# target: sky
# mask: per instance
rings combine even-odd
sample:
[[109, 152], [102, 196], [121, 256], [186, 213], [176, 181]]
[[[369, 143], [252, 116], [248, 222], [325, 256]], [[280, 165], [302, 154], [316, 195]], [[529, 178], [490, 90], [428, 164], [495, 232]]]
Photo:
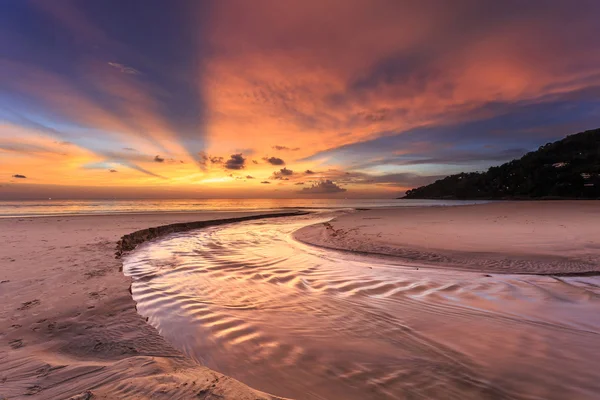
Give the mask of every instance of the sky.
[[455, 0], [318, 0], [175, 0], [79, 1], [7, 0], [0, 2], [0, 199], [43, 198], [160, 198], [397, 197], [407, 190], [462, 171], [483, 171], [573, 133], [600, 127], [600, 1], [593, 0]]

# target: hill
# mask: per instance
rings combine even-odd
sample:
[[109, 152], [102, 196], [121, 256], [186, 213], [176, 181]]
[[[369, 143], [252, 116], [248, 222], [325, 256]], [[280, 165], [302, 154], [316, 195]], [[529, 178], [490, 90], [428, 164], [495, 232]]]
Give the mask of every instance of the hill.
[[571, 135], [559, 141], [543, 145], [536, 151], [528, 153], [519, 159], [508, 162], [499, 166], [491, 167], [485, 172], [462, 173], [448, 176], [431, 184], [407, 191], [403, 198], [408, 199], [535, 199], [554, 198], [577, 199], [600, 199], [600, 128]]

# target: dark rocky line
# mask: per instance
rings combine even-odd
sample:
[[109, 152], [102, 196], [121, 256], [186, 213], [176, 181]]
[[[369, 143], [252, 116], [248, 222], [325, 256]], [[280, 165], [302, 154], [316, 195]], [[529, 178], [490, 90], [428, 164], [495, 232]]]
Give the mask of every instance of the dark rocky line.
[[178, 223], [149, 228], [141, 230], [125, 235], [117, 242], [115, 257], [120, 258], [124, 253], [135, 249], [136, 246], [150, 240], [173, 233], [214, 226], [251, 220], [305, 215], [310, 213], [305, 212], [295, 211], [297, 212], [274, 213], [224, 219]]

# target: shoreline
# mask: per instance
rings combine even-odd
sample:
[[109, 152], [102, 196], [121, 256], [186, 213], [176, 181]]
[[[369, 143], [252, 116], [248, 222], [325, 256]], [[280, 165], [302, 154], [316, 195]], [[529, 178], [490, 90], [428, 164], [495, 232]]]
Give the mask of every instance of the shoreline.
[[[304, 214], [285, 212], [278, 213], [234, 212], [221, 212], [54, 216], [0, 219], [0, 239], [4, 244], [0, 251], [3, 273], [0, 284], [0, 300], [4, 306], [0, 314], [0, 398], [78, 399], [147, 398], [210, 398], [215, 395], [225, 399], [281, 399], [253, 389], [240, 382], [198, 364], [173, 347], [138, 313], [130, 292], [131, 279], [121, 274], [122, 263], [114, 254], [123, 252], [123, 237], [132, 237], [130, 250], [141, 242], [182, 229], [192, 229], [250, 219], [271, 218]], [[339, 250], [398, 257], [434, 268], [442, 266], [485, 273], [522, 273], [562, 276], [600, 274], [600, 241], [590, 234], [599, 223], [600, 203], [581, 208], [577, 202], [565, 202], [549, 209], [534, 204], [502, 202], [454, 207], [404, 207], [360, 210], [335, 218], [328, 222], [303, 228], [294, 233], [294, 238], [306, 243]], [[490, 253], [467, 251], [469, 246], [481, 246], [477, 241], [470, 244], [465, 239], [478, 239], [478, 229], [495, 227], [482, 243], [492, 247], [510, 244], [500, 234], [523, 225], [499, 219], [498, 211], [515, 213], [518, 223], [525, 214], [531, 224], [542, 224], [541, 243], [560, 231], [549, 229], [547, 218], [556, 219], [559, 211], [564, 214], [559, 222], [571, 233], [580, 230], [579, 236], [570, 241], [560, 237], [549, 244], [572, 242], [571, 255], [581, 256], [581, 237], [590, 236], [588, 254], [597, 268], [585, 271], [578, 265], [546, 271], [535, 263], [545, 256], [537, 253], [530, 259], [513, 260], [507, 271], [493, 267], [507, 262], [505, 257], [488, 258]], [[472, 232], [453, 232], [455, 226], [468, 213], [474, 219], [464, 221]], [[406, 244], [402, 233], [412, 226], [412, 242]], [[455, 263], [458, 254], [468, 259], [467, 264]], [[431, 250], [442, 244], [457, 248]], [[520, 243], [523, 250], [531, 250], [531, 243]], [[556, 260], [557, 254], [550, 252], [547, 256]], [[554, 249], [567, 254], [564, 248]], [[524, 266], [531, 270], [520, 271]]]
[[[17, 213], [8, 211], [5, 203], [15, 203], [15, 201], [0, 201], [0, 219], [23, 218], [35, 218], [56, 217], [130, 215], [198, 214], [228, 212], [242, 212], [263, 213], [296, 210], [312, 211], [317, 210], [334, 210], [344, 208], [352, 209], [365, 208], [382, 208], [409, 207], [429, 205], [459, 205], [473, 203], [469, 201], [419, 200], [401, 201], [397, 199], [357, 199], [353, 200], [327, 199], [253, 199], [247, 203], [247, 206], [236, 206], [224, 205], [220, 207], [214, 204], [201, 208], [188, 207], [178, 208], [154, 208], [144, 209], [144, 200], [140, 200], [138, 206], [143, 208], [135, 207], [120, 209], [119, 204], [127, 201], [115, 201], [117, 205], [116, 209], [103, 209], [101, 204], [98, 209], [89, 207], [83, 204], [83, 208], [75, 209], [71, 207], [59, 212], [60, 207], [49, 205], [49, 209], [29, 206], [21, 206], [25, 209], [29, 208], [30, 213], [25, 212]], [[102, 206], [110, 208], [111, 204], [108, 202]], [[21, 207], [8, 207], [12, 210], [21, 209]], [[89, 200], [82, 203], [94, 203], [94, 200]], [[44, 201], [40, 201], [39, 205], [43, 205]], [[99, 204], [104, 200], [98, 200]], [[166, 203], [172, 202], [169, 199]], [[259, 205], [254, 200], [258, 200]], [[47, 211], [37, 211], [43, 209]]]
[[[24, 219], [41, 218], [54, 218], [67, 217], [71, 218], [82, 217], [108, 217], [112, 216], [116, 217], [123, 216], [151, 216], [192, 214], [196, 215], [211, 214], [219, 214], [223, 213], [230, 214], [243, 213], [247, 214], [250, 213], [254, 214], [267, 213], [277, 213], [278, 211], [285, 212], [288, 210], [295, 210], [302, 211], [303, 209], [310, 210], [310, 207], [286, 207], [278, 209], [256, 209], [258, 210], [248, 209], [219, 210], [193, 211], [195, 210], [174, 211], [170, 210], [164, 211], [133, 211], [111, 212], [85, 213], [63, 213], [47, 214], [25, 215], [14, 214], [8, 215], [0, 215], [0, 221], [4, 219], [16, 219], [20, 218]], [[315, 207], [314, 209], [320, 209]]]
[[271, 213], [267, 214], [253, 215], [242, 217], [201, 221], [184, 222], [164, 225], [142, 229], [125, 235], [117, 242], [115, 255], [118, 259], [127, 252], [132, 251], [140, 244], [173, 233], [182, 232], [209, 227], [252, 220], [259, 219], [267, 219], [294, 216], [299, 216], [309, 214], [306, 212], [282, 212], [278, 213]]
[[177, 225], [205, 226], [229, 216], [231, 220], [260, 219], [266, 214], [253, 212], [204, 212], [182, 214], [63, 216], [50, 216], [43, 218], [0, 219], [0, 239], [5, 244], [0, 250], [0, 262], [4, 266], [0, 287], [0, 300], [3, 305], [0, 316], [0, 398], [64, 399], [163, 398], [206, 398], [275, 400], [280, 398], [253, 389], [236, 380], [197, 364], [172, 346], [138, 314], [130, 292], [131, 279], [120, 272], [123, 263], [114, 257], [115, 246], [120, 237], [152, 226]]
[[375, 209], [347, 214], [323, 223], [305, 227], [295, 232], [293, 237], [302, 243], [332, 250], [347, 251], [365, 255], [390, 257], [418, 266], [490, 273], [565, 276], [591, 276], [600, 275], [600, 240], [594, 234], [595, 227], [600, 225], [600, 203], [568, 201], [551, 203], [521, 202], [497, 202], [456, 207], [442, 207], [384, 210]]

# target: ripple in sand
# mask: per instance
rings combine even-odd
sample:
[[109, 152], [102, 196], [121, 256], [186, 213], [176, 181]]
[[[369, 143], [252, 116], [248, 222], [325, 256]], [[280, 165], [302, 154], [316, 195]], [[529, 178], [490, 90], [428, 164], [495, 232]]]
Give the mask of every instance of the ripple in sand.
[[302, 226], [324, 221], [324, 217], [304, 216], [264, 223], [256, 221], [211, 228], [200, 231], [176, 234], [142, 246], [125, 259], [125, 272], [134, 278], [133, 293], [139, 310], [172, 343], [195, 360], [264, 391], [300, 399], [495, 398], [593, 398], [600, 390], [600, 374], [597, 361], [589, 355], [600, 352], [599, 278], [490, 275], [396, 265], [391, 261], [314, 248], [293, 241], [291, 233]]

